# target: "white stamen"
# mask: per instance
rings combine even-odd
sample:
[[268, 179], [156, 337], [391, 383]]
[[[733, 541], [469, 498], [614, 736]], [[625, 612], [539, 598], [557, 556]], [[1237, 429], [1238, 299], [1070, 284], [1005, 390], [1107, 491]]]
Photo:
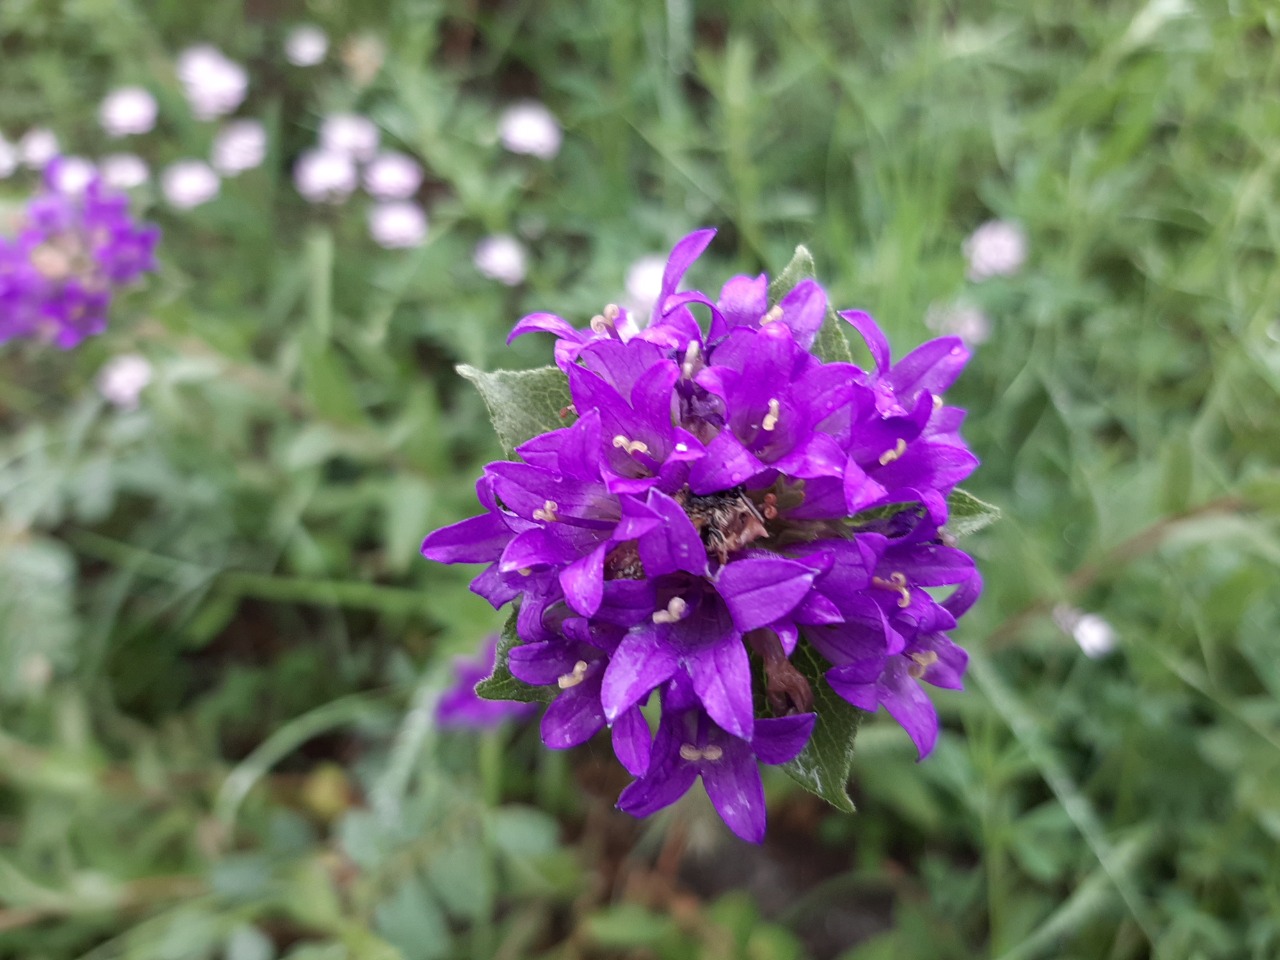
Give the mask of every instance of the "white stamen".
[[780, 409], [779, 401], [775, 398], [771, 398], [768, 402], [768, 411], [762, 422], [762, 429], [767, 432], [773, 431], [776, 427], [779, 419]]
[[588, 665], [586, 661], [580, 660], [574, 664], [571, 672], [560, 676], [557, 680], [558, 687], [562, 690], [571, 688], [580, 684], [584, 680]]
[[695, 372], [695, 365], [699, 358], [699, 347], [696, 341], [690, 341], [687, 347], [681, 370], [683, 379], [692, 379]]
[[703, 759], [710, 761], [718, 761], [723, 755], [723, 748], [713, 744], [703, 748], [701, 752]]
[[687, 444], [682, 442], [675, 444], [675, 450], [678, 452], [687, 452], [689, 448]]
[[524, 568], [519, 568], [517, 572], [523, 576], [529, 576], [533, 572], [532, 568], [526, 567]]
[[877, 588], [894, 591], [900, 594], [897, 604], [901, 609], [909, 606], [911, 602], [911, 596], [905, 575], [900, 572], [893, 572], [887, 580], [879, 577], [872, 577], [872, 585]]
[[532, 514], [533, 519], [548, 522], [556, 522], [558, 519], [558, 504], [554, 501], [546, 500], [541, 508], [534, 510]]
[[680, 757], [686, 761], [695, 762], [703, 757], [703, 751], [694, 745], [686, 743], [680, 746], [679, 753]]
[[611, 324], [615, 324], [621, 313], [621, 311], [617, 304], [610, 303], [605, 306], [602, 312], [603, 318]]
[[648, 453], [649, 449], [645, 443], [641, 441], [633, 441], [622, 435], [616, 435], [612, 440], [612, 444], [615, 448], [622, 449], [627, 453], [631, 455], [638, 453]]
[[886, 450], [879, 458], [879, 464], [883, 466], [887, 465], [895, 461], [901, 457], [905, 451], [907, 445], [904, 438], [899, 438], [895, 447], [891, 450]]
[[765, 314], [761, 318], [760, 322], [762, 326], [780, 320], [783, 314], [780, 304], [774, 306]]
[[655, 611], [652, 615], [653, 622], [659, 624], [679, 622], [687, 613], [688, 607], [686, 601], [679, 597], [673, 597], [665, 610]]

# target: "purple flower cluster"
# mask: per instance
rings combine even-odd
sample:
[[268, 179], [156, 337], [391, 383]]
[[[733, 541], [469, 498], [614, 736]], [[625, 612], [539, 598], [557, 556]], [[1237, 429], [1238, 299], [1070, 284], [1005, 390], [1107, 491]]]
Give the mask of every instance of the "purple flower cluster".
[[76, 189], [59, 189], [58, 159], [46, 166], [44, 191], [29, 202], [12, 238], [0, 237], [0, 342], [23, 337], [41, 337], [67, 349], [104, 330], [112, 298], [120, 288], [155, 268], [154, 251], [160, 235], [157, 227], [132, 220], [126, 196], [106, 190], [96, 179]]
[[[959, 338], [937, 338], [892, 365], [887, 340], [868, 314], [840, 313], [866, 341], [876, 366], [869, 372], [848, 362], [824, 362], [811, 351], [828, 311], [826, 294], [814, 280], [803, 280], [771, 307], [766, 277], [733, 276], [715, 299], [697, 291], [676, 293], [683, 276], [715, 234], [704, 229], [681, 240], [669, 257], [653, 317], [643, 325], [612, 305], [581, 331], [553, 314], [522, 318], [511, 337], [538, 330], [557, 335], [556, 362], [569, 381], [572, 424], [533, 438], [516, 449], [522, 462], [490, 463], [476, 486], [484, 514], [430, 534], [422, 552], [435, 561], [486, 563], [471, 588], [497, 607], [520, 598], [509, 672], [554, 694], [541, 723], [543, 742], [554, 748], [574, 747], [608, 726], [618, 759], [636, 779], [619, 797], [619, 808], [641, 817], [676, 802], [699, 776], [722, 819], [741, 838], [761, 841], [766, 819], [759, 763], [784, 764], [801, 754], [815, 726], [813, 683], [823, 683], [863, 711], [883, 707], [905, 727], [923, 757], [935, 746], [937, 715], [920, 682], [958, 689], [967, 657], [946, 635], [982, 587], [971, 557], [946, 542], [947, 494], [978, 465], [958, 433], [964, 413], [941, 400], [969, 357]], [[806, 677], [791, 660], [806, 645], [830, 665], [823, 677]], [[662, 713], [655, 737], [641, 708], [656, 696]], [[689, 308], [696, 303], [711, 316], [705, 333]], [[956, 587], [940, 602], [933, 587]]]

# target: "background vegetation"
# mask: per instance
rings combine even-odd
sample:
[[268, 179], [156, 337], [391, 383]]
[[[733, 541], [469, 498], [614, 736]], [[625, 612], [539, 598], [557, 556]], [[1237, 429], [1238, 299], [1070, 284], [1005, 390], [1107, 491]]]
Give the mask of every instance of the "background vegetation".
[[[28, 342], [0, 347], [0, 954], [34, 960], [752, 957], [1266, 960], [1280, 955], [1280, 548], [1278, 246], [1280, 19], [1268, 1], [843, 3], [797, 0], [535, 3], [518, 0], [311, 0], [6, 0], [0, 7], [0, 132], [47, 124], [78, 154], [109, 150], [94, 114], [108, 89], [140, 82], [161, 99], [161, 125], [137, 144], [152, 165], [206, 152], [214, 127], [189, 118], [172, 59], [189, 44], [209, 41], [250, 68], [249, 114], [269, 123], [269, 159], [193, 212], [147, 207], [164, 229], [162, 274], [117, 307], [111, 331], [69, 354]], [[936, 755], [918, 766], [906, 735], [880, 716], [863, 724], [852, 817], [830, 812], [781, 777], [770, 779], [770, 837], [760, 851], [737, 842], [697, 802], [643, 824], [611, 809], [622, 780], [605, 744], [551, 755], [527, 724], [478, 735], [435, 730], [431, 710], [458, 654], [474, 650], [500, 619], [464, 588], [469, 574], [418, 559], [420, 536], [473, 511], [472, 477], [499, 452], [477, 396], [451, 369], [545, 364], [548, 342], [501, 342], [520, 314], [548, 308], [582, 321], [623, 294], [627, 266], [703, 224], [722, 232], [693, 282], [784, 265], [803, 241], [837, 303], [872, 310], [902, 353], [927, 336], [927, 311], [962, 303], [985, 311], [993, 328], [955, 392], [984, 465], [969, 488], [1004, 508], [1005, 520], [972, 540], [988, 591], [956, 636], [974, 654], [968, 691], [935, 695], [947, 725]], [[367, 239], [361, 201], [321, 210], [297, 197], [289, 169], [324, 114], [356, 109], [426, 165], [430, 237], [421, 249], [389, 253]], [[550, 162], [505, 153], [495, 139], [498, 110], [532, 95], [564, 121], [564, 149]], [[1018, 275], [968, 282], [962, 240], [993, 216], [1024, 225], [1030, 257]], [[104, 360], [140, 351], [156, 371], [137, 411], [114, 410], [93, 389]], [[510, 289], [476, 273], [473, 244], [499, 230], [520, 234], [532, 254], [527, 281]], [[1061, 603], [1104, 616], [1119, 638], [1111, 656], [1088, 659], [1050, 614]], [[286, 28], [305, 19], [322, 25], [335, 44], [324, 66], [295, 69], [279, 53]], [[338, 53], [353, 37], [385, 46], [381, 69], [354, 79]], [[0, 181], [3, 203], [21, 203], [31, 179]]]

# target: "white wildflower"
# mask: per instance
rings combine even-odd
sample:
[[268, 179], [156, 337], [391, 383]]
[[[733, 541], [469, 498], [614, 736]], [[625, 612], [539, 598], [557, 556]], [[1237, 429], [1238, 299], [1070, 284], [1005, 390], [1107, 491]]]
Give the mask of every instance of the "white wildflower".
[[1022, 227], [1014, 222], [1002, 220], [991, 220], [980, 225], [963, 244], [963, 252], [968, 261], [968, 278], [974, 281], [980, 281], [999, 276], [1009, 276], [1017, 273], [1025, 262], [1027, 255], [1027, 237]]
[[388, 249], [397, 249], [415, 247], [423, 243], [427, 235], [428, 225], [426, 214], [419, 205], [407, 201], [394, 201], [375, 204], [370, 211], [368, 221], [370, 234], [376, 243]]
[[357, 170], [352, 157], [346, 153], [325, 149], [311, 149], [302, 154], [295, 165], [293, 175], [296, 188], [305, 199], [313, 203], [342, 203], [357, 187]]
[[260, 121], [253, 119], [232, 120], [220, 130], [213, 141], [211, 158], [213, 167], [224, 176], [234, 176], [242, 172], [256, 168], [264, 162], [267, 146], [267, 135], [265, 127]]
[[216, 197], [220, 189], [220, 179], [213, 169], [203, 161], [194, 159], [178, 160], [164, 169], [160, 177], [161, 191], [169, 204], [175, 208], [185, 210], [200, 206]]
[[103, 398], [113, 405], [123, 410], [137, 409], [141, 392], [149, 385], [153, 377], [152, 366], [146, 358], [138, 354], [125, 354], [114, 357], [105, 364], [96, 378], [97, 389]]
[[545, 160], [553, 158], [559, 151], [563, 137], [561, 125], [553, 113], [542, 103], [535, 101], [525, 101], [510, 106], [500, 115], [498, 128], [499, 138], [505, 148], [514, 153], [533, 155]]
[[110, 137], [118, 137], [148, 133], [155, 127], [158, 110], [156, 98], [147, 90], [141, 87], [131, 86], [117, 89], [108, 94], [100, 106], [98, 115], [101, 126]]
[[522, 283], [527, 274], [527, 254], [523, 245], [513, 236], [506, 234], [500, 234], [486, 237], [477, 244], [473, 257], [474, 265], [481, 274], [509, 286], [514, 286]]
[[304, 24], [294, 27], [286, 36], [284, 44], [285, 57], [291, 64], [301, 67], [315, 66], [323, 61], [328, 51], [329, 41], [327, 34], [319, 27], [313, 24]]

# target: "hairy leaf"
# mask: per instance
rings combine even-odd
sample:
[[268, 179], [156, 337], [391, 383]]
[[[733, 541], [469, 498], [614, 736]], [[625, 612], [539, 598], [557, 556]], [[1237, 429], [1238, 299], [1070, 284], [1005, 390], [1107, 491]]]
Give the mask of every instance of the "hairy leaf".
[[[853, 362], [853, 354], [844, 332], [845, 323], [837, 316], [833, 306], [828, 301], [826, 316], [812, 348], [812, 353], [825, 362]], [[801, 244], [796, 250], [790, 263], [774, 278], [769, 287], [769, 300], [772, 307], [804, 279], [816, 278], [814, 260], [809, 250]]]
[[997, 521], [1002, 514], [999, 507], [983, 501], [961, 489], [956, 487], [948, 497], [948, 521], [945, 527], [946, 532], [958, 539], [976, 532]]
[[828, 666], [808, 644], [800, 644], [791, 658], [791, 663], [808, 679], [814, 695], [814, 710], [817, 714], [817, 721], [811, 738], [801, 754], [781, 768], [801, 786], [845, 812], [854, 812], [855, 808], [846, 789], [854, 758], [856, 736], [863, 712], [839, 697], [823, 678]]
[[516, 633], [516, 613], [513, 609], [500, 635], [493, 674], [476, 685], [476, 694], [483, 699], [543, 703], [552, 700], [552, 692], [546, 688], [529, 685], [512, 675], [509, 669], [509, 651], [520, 643]]
[[459, 365], [456, 369], [461, 376], [475, 384], [485, 402], [495, 429], [505, 449], [509, 452], [530, 438], [567, 425], [559, 412], [571, 403], [567, 379], [554, 365], [526, 371], [482, 371], [468, 365]]

